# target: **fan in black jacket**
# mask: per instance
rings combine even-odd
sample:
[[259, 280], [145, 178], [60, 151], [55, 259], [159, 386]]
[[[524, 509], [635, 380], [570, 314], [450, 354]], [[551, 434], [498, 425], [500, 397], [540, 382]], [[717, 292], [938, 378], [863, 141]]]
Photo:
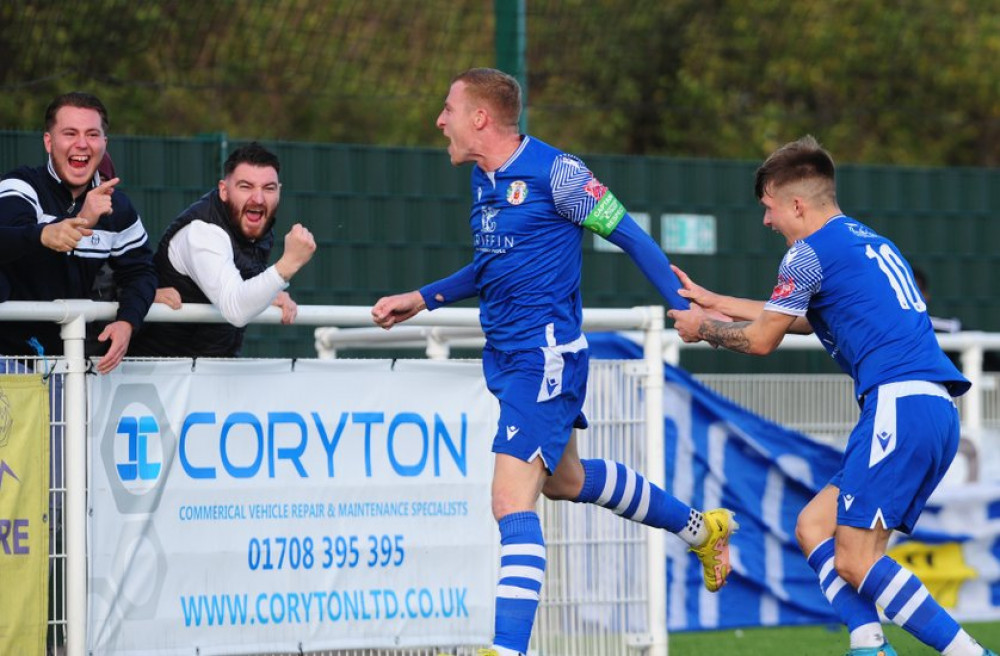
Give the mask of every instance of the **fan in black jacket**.
[[[115, 188], [120, 179], [102, 180], [97, 169], [107, 149], [107, 112], [100, 100], [89, 94], [74, 92], [57, 97], [47, 108], [44, 142], [49, 159], [46, 165], [34, 168], [24, 166], [6, 174], [0, 182], [0, 300], [40, 301], [90, 298], [93, 283], [104, 262], [113, 270], [119, 305], [116, 320], [106, 326], [97, 339], [109, 343], [108, 351], [97, 364], [98, 371], [105, 374], [115, 368], [126, 353], [133, 333], [140, 327], [155, 295], [156, 276], [147, 234], [139, 216], [127, 196]], [[63, 354], [58, 325], [47, 322], [0, 322], [0, 355], [34, 355], [38, 350], [29, 343], [35, 337], [47, 356]]]

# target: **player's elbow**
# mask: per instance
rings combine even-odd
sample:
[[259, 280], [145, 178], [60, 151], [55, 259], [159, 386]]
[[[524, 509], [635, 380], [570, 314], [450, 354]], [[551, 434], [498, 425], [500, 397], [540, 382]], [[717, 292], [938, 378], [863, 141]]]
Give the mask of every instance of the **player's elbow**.
[[747, 353], [756, 356], [766, 356], [774, 352], [781, 343], [781, 339], [758, 338], [749, 340], [748, 345]]
[[766, 344], [761, 344], [752, 346], [749, 352], [751, 355], [762, 356], [766, 356], [772, 354], [776, 348], [776, 345]]

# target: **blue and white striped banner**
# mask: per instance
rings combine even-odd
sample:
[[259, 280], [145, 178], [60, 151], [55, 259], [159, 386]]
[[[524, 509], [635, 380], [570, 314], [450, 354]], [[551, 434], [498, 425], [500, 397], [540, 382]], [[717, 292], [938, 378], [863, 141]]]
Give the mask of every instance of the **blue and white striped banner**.
[[[709, 509], [722, 506], [735, 510], [741, 528], [732, 541], [731, 554], [734, 571], [726, 587], [714, 595], [703, 590], [699, 563], [680, 540], [668, 539], [668, 624], [670, 631], [837, 622], [793, 536], [798, 513], [839, 467], [841, 452], [755, 415], [696, 382], [686, 371], [666, 366], [664, 392], [666, 482], [668, 491], [696, 508]], [[1000, 484], [941, 489], [932, 499], [912, 537], [898, 535], [889, 553], [920, 576], [930, 590], [959, 620], [1000, 619]], [[620, 336], [588, 334], [594, 358], [641, 358], [641, 348]]]

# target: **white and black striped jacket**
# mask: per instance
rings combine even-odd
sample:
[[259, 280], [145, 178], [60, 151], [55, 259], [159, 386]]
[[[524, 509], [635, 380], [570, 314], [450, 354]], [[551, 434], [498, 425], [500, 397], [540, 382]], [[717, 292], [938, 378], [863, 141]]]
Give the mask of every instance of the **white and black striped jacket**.
[[[71, 253], [57, 253], [41, 244], [42, 229], [48, 224], [77, 216], [84, 203], [86, 192], [75, 198], [60, 180], [50, 162], [46, 166], [18, 168], [5, 175], [0, 182], [0, 301], [13, 300], [42, 301], [60, 299], [89, 299], [95, 278], [103, 264], [108, 263], [113, 271], [118, 293], [119, 308], [116, 319], [128, 321], [138, 331], [154, 297], [157, 281], [148, 236], [139, 215], [126, 195], [118, 189], [112, 196], [112, 212], [100, 218], [91, 236], [83, 239]], [[0, 355], [32, 355], [36, 351], [26, 343], [32, 337], [38, 338], [47, 354], [62, 354], [62, 346], [58, 325], [50, 323], [0, 322]], [[90, 189], [100, 184], [99, 174], [94, 176]]]

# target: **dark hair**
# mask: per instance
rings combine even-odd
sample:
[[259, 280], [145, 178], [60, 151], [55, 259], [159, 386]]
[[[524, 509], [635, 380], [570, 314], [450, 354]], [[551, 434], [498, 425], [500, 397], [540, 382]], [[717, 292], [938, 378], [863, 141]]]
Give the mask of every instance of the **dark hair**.
[[780, 187], [804, 180], [818, 178], [829, 182], [829, 193], [835, 194], [835, 166], [831, 155], [823, 149], [814, 137], [807, 135], [797, 140], [786, 144], [772, 153], [756, 171], [755, 192], [757, 198], [761, 200], [769, 185]]
[[258, 142], [254, 141], [231, 152], [224, 164], [224, 176], [231, 175], [237, 166], [244, 163], [259, 167], [270, 167], [274, 168], [276, 172], [280, 173], [280, 164], [276, 155], [259, 144]]
[[63, 107], [69, 106], [79, 108], [96, 110], [101, 118], [102, 130], [107, 134], [109, 127], [109, 119], [107, 110], [103, 103], [94, 95], [87, 93], [74, 91], [60, 95], [51, 101], [46, 110], [45, 117], [45, 128], [46, 132], [50, 131], [55, 123], [57, 112]]
[[522, 95], [520, 86], [516, 79], [510, 75], [499, 70], [490, 68], [472, 68], [454, 77], [451, 84], [462, 80], [466, 85], [467, 92], [475, 99], [488, 103], [495, 113], [495, 117], [500, 124], [514, 127], [518, 125], [521, 111]]

